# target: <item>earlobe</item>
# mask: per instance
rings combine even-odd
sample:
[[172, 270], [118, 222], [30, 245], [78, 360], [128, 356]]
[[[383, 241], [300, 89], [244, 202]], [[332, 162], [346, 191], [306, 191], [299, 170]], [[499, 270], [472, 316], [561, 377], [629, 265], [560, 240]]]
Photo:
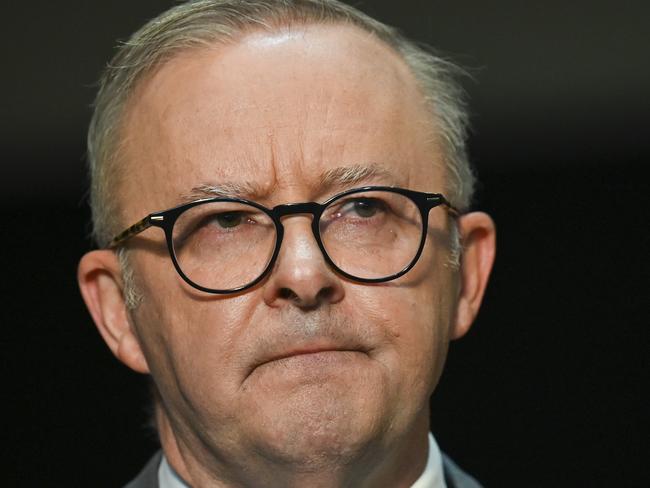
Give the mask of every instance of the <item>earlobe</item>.
[[463, 247], [460, 272], [460, 287], [456, 318], [452, 331], [451, 338], [456, 339], [462, 337], [470, 328], [479, 310], [495, 257], [496, 245], [496, 231], [494, 223], [488, 214], [481, 212], [473, 212], [462, 216], [459, 220], [459, 226]]
[[149, 369], [137, 337], [130, 322], [126, 305], [124, 300], [120, 264], [114, 252], [107, 250], [96, 250], [85, 254], [80, 261], [78, 268], [78, 282], [82, 296], [99, 332], [110, 349], [119, 360], [137, 372], [148, 373]]

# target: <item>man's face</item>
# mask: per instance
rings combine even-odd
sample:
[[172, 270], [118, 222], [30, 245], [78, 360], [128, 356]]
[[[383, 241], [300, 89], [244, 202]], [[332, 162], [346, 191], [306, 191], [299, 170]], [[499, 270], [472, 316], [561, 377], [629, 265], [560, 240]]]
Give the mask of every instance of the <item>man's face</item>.
[[[354, 455], [360, 447], [389, 445], [388, 441], [426, 431], [429, 398], [439, 377], [448, 344], [457, 286], [454, 270], [446, 264], [449, 255], [448, 226], [445, 211], [439, 207], [430, 212], [429, 235], [424, 253], [415, 268], [404, 277], [388, 283], [372, 285], [347, 281], [328, 268], [312, 235], [309, 215], [284, 217], [285, 234], [278, 260], [270, 275], [255, 288], [234, 296], [212, 296], [189, 287], [174, 270], [159, 229], [150, 229], [133, 241], [132, 262], [143, 302], [132, 314], [132, 321], [167, 414], [181, 445], [203, 444], [216, 457], [252, 451], [293, 463], [307, 458], [314, 462]], [[307, 27], [283, 33], [252, 33], [235, 45], [180, 54], [141, 84], [128, 113], [124, 127], [123, 182], [119, 189], [125, 225], [149, 213], [177, 205], [205, 185], [249, 189], [252, 194], [240, 195], [270, 207], [289, 202], [321, 201], [348, 188], [372, 184], [392, 185], [428, 192], [443, 192], [445, 185], [441, 151], [422, 99], [406, 66], [386, 47], [352, 27]], [[358, 181], [333, 178], [323, 185], [323, 175], [345, 174], [345, 168], [378, 168]]]

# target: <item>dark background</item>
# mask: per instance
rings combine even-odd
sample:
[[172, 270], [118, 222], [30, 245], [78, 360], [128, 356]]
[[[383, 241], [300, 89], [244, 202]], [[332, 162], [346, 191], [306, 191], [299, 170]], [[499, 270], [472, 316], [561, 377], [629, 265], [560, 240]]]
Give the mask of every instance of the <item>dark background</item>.
[[[498, 257], [483, 309], [470, 335], [452, 345], [448, 366], [432, 403], [432, 428], [442, 449], [488, 486], [648, 486], [648, 405], [642, 398], [648, 387], [648, 185], [650, 82], [650, 3], [638, 1], [517, 2], [512, 0], [367, 2], [361, 5], [365, 11], [406, 31], [410, 36], [437, 46], [473, 70], [477, 82], [467, 84], [475, 117], [471, 149], [481, 182], [476, 207], [492, 213], [498, 225]], [[78, 257], [90, 248], [85, 197], [84, 140], [95, 82], [115, 43], [173, 2], [159, 0], [76, 2], [4, 1], [3, 16], [0, 137], [0, 188], [2, 239], [1, 312], [4, 373], [2, 486], [119, 486], [136, 473], [155, 446], [145, 430], [147, 397], [144, 379], [119, 364], [104, 345], [85, 310], [76, 287], [75, 270]]]

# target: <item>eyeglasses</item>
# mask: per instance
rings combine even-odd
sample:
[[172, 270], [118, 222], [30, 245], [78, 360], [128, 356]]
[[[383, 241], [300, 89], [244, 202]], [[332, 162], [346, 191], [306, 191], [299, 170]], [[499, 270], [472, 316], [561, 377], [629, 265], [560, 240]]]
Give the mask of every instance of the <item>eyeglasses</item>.
[[366, 283], [386, 282], [398, 278], [413, 268], [422, 253], [426, 239], [429, 210], [442, 205], [453, 217], [460, 214], [442, 194], [419, 192], [395, 187], [369, 186], [349, 190], [334, 196], [321, 204], [314, 202], [282, 204], [270, 209], [256, 202], [238, 198], [216, 198], [202, 199], [149, 215], [117, 235], [109, 244], [109, 248], [118, 248], [132, 237], [153, 226], [164, 230], [169, 253], [176, 271], [188, 284], [207, 293], [224, 294], [239, 292], [255, 285], [263, 279], [272, 268], [278, 256], [284, 233], [282, 218], [290, 215], [311, 214], [313, 235], [327, 263], [337, 272], [350, 280]]

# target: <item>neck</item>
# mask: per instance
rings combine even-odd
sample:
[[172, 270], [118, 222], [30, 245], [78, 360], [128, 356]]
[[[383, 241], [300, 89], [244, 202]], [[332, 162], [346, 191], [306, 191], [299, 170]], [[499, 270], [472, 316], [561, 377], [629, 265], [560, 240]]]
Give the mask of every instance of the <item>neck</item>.
[[174, 429], [163, 409], [156, 408], [156, 417], [162, 448], [170, 465], [186, 483], [195, 488], [241, 487], [252, 486], [269, 488], [306, 486], [315, 487], [336, 487], [349, 486], [387, 488], [406, 488], [411, 486], [423, 472], [426, 464], [428, 447], [428, 409], [419, 415], [409, 432], [392, 441], [388, 447], [382, 444], [383, 438], [370, 443], [348, 459], [306, 459], [303, 463], [280, 463], [272, 456], [250, 449], [225, 455], [215, 446], [208, 446], [196, 437], [186, 436]]

